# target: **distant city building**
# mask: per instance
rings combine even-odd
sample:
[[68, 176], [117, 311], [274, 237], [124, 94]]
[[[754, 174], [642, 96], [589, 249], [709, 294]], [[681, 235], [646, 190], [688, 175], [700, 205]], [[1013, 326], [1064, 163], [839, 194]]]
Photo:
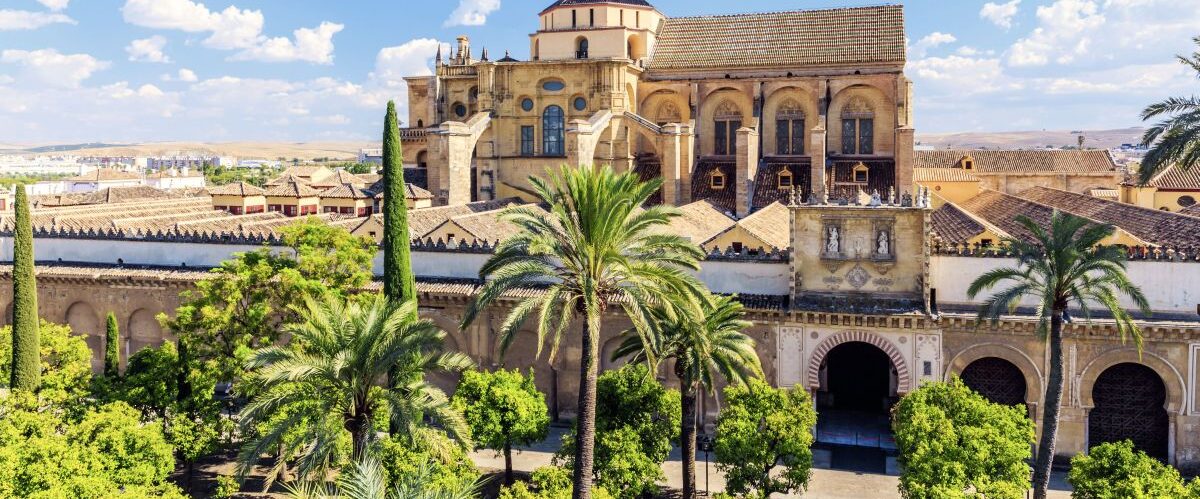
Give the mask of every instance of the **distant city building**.
[[77, 176], [68, 178], [60, 182], [64, 185], [60, 192], [89, 192], [111, 187], [125, 187], [142, 185], [142, 176], [136, 173], [106, 168], [101, 168]]
[[220, 156], [166, 156], [162, 157], [157, 157], [147, 158], [146, 164], [146, 168], [153, 170], [159, 170], [177, 168], [187, 168], [200, 169], [206, 166], [210, 166], [233, 167], [237, 165], [235, 158]]
[[277, 169], [282, 167], [282, 162], [277, 160], [253, 159], [244, 159], [239, 161], [236, 166], [239, 168], [275, 168]]
[[202, 172], [186, 167], [180, 168], [173, 168], [155, 171], [146, 175], [144, 185], [166, 190], [186, 188], [201, 188], [205, 187], [205, 179]]
[[374, 148], [370, 149], [360, 149], [357, 160], [360, 163], [373, 163], [381, 165], [383, 161], [382, 156], [382, 149], [378, 148]]

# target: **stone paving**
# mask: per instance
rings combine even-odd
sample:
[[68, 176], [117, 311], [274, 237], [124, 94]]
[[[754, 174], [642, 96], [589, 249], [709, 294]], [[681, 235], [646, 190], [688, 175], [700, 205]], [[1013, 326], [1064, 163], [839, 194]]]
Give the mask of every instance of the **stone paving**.
[[[808, 492], [802, 495], [777, 495], [772, 497], [838, 499], [885, 498], [901, 498], [898, 489], [898, 477], [890, 475], [816, 468], [813, 473]], [[566, 430], [562, 428], [552, 428], [549, 439], [513, 453], [514, 470], [527, 471], [548, 465]], [[707, 471], [702, 453], [697, 460], [697, 485], [700, 490], [705, 490], [707, 477], [708, 490], [714, 493], [723, 490], [724, 484], [723, 476], [717, 470], [714, 462], [709, 464]], [[677, 448], [663, 467], [668, 480], [663, 485], [674, 488], [681, 488], [681, 461]], [[492, 451], [485, 450], [473, 453], [471, 457], [480, 468], [503, 469], [504, 461], [502, 456], [498, 456]], [[1050, 497], [1056, 499], [1069, 499], [1070, 495], [1063, 475], [1057, 472]]]

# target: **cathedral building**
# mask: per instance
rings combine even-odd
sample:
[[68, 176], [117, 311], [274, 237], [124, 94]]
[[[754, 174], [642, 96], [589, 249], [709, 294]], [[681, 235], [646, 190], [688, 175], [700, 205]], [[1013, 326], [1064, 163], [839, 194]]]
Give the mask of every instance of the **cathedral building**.
[[[407, 179], [429, 191], [409, 192], [413, 264], [423, 315], [448, 332], [447, 347], [470, 355], [482, 368], [531, 368], [556, 417], [573, 415], [580, 357], [578, 325], [570, 331], [556, 359], [539, 358], [535, 325], [525, 324], [502, 357], [496, 330], [513, 301], [502, 300], [466, 329], [458, 328], [465, 308], [481, 287], [479, 270], [496, 243], [514, 231], [497, 214], [506, 206], [534, 201], [527, 179], [561, 165], [606, 164], [665, 182], [656, 200], [683, 207], [669, 229], [692, 239], [707, 251], [697, 276], [714, 292], [735, 295], [745, 305], [768, 382], [808, 390], [817, 405], [816, 462], [836, 462], [839, 451], [874, 457], [878, 471], [894, 471], [896, 449], [888, 419], [892, 404], [923, 383], [956, 377], [994, 402], [1023, 406], [1039, 427], [1050, 359], [1029, 302], [994, 324], [975, 322], [977, 305], [965, 290], [982, 273], [1019, 262], [991, 247], [1003, 238], [1028, 235], [1012, 220], [1020, 214], [1044, 224], [1056, 209], [1120, 228], [1111, 242], [1128, 247], [1130, 279], [1146, 293], [1154, 315], [1137, 318], [1145, 340], [1142, 351], [1120, 337], [1111, 318], [1077, 316], [1064, 330], [1064, 398], [1056, 451], [1065, 459], [1104, 442], [1128, 439], [1145, 452], [1182, 469], [1200, 472], [1200, 301], [1193, 290], [1200, 279], [1200, 217], [1119, 203], [1092, 194], [1122, 176], [1106, 156], [1094, 154], [987, 153], [973, 150], [914, 154], [912, 85], [905, 75], [904, 9], [894, 6], [669, 18], [644, 0], [559, 0], [531, 18], [529, 59], [493, 58], [461, 37], [451, 54], [438, 54], [434, 75], [408, 78], [408, 126], [402, 130]], [[43, 207], [33, 210], [40, 313], [88, 337], [97, 368], [103, 364], [103, 315], [112, 310], [121, 324], [123, 355], [172, 338], [153, 318], [175, 310], [184, 291], [233, 254], [268, 245], [284, 251], [278, 231], [300, 213], [378, 240], [383, 230], [377, 203], [370, 180], [328, 172], [294, 170], [265, 190], [239, 185], [214, 190], [203, 197]], [[601, 369], [618, 366], [610, 357], [631, 321], [611, 309], [600, 332]], [[11, 262], [12, 215], [0, 213], [0, 262]], [[701, 401], [701, 413], [711, 422], [719, 405], [712, 399]], [[11, 267], [0, 265], [0, 289], [11, 284]], [[6, 323], [12, 297], [0, 294]]]

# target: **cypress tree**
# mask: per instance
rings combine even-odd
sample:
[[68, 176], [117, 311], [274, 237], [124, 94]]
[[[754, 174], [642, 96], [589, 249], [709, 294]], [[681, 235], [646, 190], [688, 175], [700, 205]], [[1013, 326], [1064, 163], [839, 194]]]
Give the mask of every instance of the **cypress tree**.
[[28, 204], [24, 186], [18, 184], [15, 188], [15, 212], [13, 266], [13, 330], [12, 367], [10, 388], [36, 391], [40, 384], [40, 347], [36, 282], [34, 272], [34, 254], [32, 228]]
[[104, 376], [111, 378], [115, 378], [119, 376], [119, 330], [117, 320], [113, 312], [108, 312], [106, 319], [105, 354], [104, 359]]
[[399, 137], [398, 124], [394, 101], [388, 101], [383, 138], [383, 179], [385, 184], [383, 213], [384, 223], [383, 247], [384, 251], [384, 295], [394, 303], [401, 303], [416, 298], [416, 285], [410, 259], [410, 236], [408, 224], [403, 165], [402, 147]]

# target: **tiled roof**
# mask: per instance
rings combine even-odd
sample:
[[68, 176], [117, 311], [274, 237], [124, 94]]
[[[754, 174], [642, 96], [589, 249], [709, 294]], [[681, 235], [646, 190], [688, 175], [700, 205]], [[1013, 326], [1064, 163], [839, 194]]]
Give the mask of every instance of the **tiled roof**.
[[1184, 215], [1196, 217], [1200, 217], [1200, 204], [1197, 204], [1182, 208], [1178, 211], [1176, 213]]
[[947, 202], [931, 214], [932, 229], [943, 243], [949, 244], [953, 243], [962, 244], [985, 232], [985, 227], [954, 204]]
[[[790, 210], [780, 202], [776, 201], [758, 210], [736, 223], [748, 232], [774, 248], [782, 250], [790, 247]], [[773, 249], [768, 246], [767, 250]]]
[[[456, 216], [444, 223], [453, 223], [464, 229], [475, 241], [493, 243], [507, 239], [519, 233], [522, 229], [518, 226], [510, 222], [500, 219], [504, 208], [494, 210], [464, 215]], [[524, 205], [531, 209], [545, 211], [536, 205]], [[460, 239], [467, 240], [466, 236]]]
[[[957, 205], [959, 208], [993, 225], [1013, 237], [1028, 239], [1032, 236], [1025, 228], [1016, 222], [1016, 216], [1025, 215], [1041, 226], [1048, 226], [1053, 211], [1050, 207], [1000, 192], [983, 188], [979, 194]], [[944, 234], [943, 238], [952, 237]]]
[[371, 199], [371, 194], [352, 184], [343, 184], [338, 186], [329, 188], [324, 190], [319, 193], [320, 197], [325, 198], [354, 199]]
[[267, 181], [265, 185], [269, 187], [281, 185], [294, 182], [294, 183], [309, 184], [310, 182], [301, 176], [294, 175], [285, 171], [285, 173], [273, 179]]
[[[405, 181], [406, 197], [409, 199], [433, 199], [433, 194], [427, 190], [421, 187]], [[375, 199], [383, 199], [385, 187], [381, 178], [365, 189], [365, 191], [372, 194]]]
[[242, 196], [240, 197], [263, 195], [265, 190], [252, 184], [241, 181], [207, 188], [210, 195]]
[[[693, 173], [691, 182], [692, 195], [691, 199], [696, 200], [706, 199], [711, 201], [718, 207], [726, 212], [731, 213], [735, 211], [735, 183], [736, 163], [732, 161], [701, 159], [698, 163]], [[725, 178], [724, 188], [720, 190], [711, 188], [710, 176], [717, 171], [721, 172]]]
[[656, 228], [656, 231], [682, 236], [699, 245], [703, 245], [716, 236], [731, 228], [736, 224], [735, 220], [726, 214], [725, 210], [709, 200], [703, 199], [679, 207], [681, 215], [671, 219], [668, 226]]
[[914, 168], [913, 179], [916, 182], [977, 182], [980, 180], [969, 170], [965, 170], [961, 168]]
[[[758, 168], [753, 195], [752, 210], [757, 210], [776, 202], [788, 203], [795, 189], [800, 189], [801, 202], [807, 202], [807, 197], [811, 191], [811, 159], [807, 157], [784, 161], [777, 157], [768, 159]], [[792, 189], [780, 188], [780, 173], [786, 170], [792, 173]]]
[[181, 189], [165, 190], [143, 185], [108, 187], [97, 191], [51, 195], [35, 196], [31, 201], [32, 207], [59, 207], [119, 203], [135, 201], [184, 198], [204, 196], [204, 189]]
[[1099, 188], [1089, 189], [1088, 194], [1094, 197], [1115, 201], [1119, 200], [1119, 189]]
[[647, 0], [558, 0], [542, 11], [543, 13], [554, 8], [579, 5], [600, 4], [616, 4], [646, 7], [653, 7]]
[[283, 176], [292, 176], [310, 178], [315, 174], [320, 173], [332, 173], [329, 169], [323, 166], [315, 165], [302, 165], [300, 166], [292, 166], [285, 169], [282, 173]]
[[1168, 212], [1097, 198], [1091, 196], [1038, 186], [1022, 192], [1021, 197], [1033, 202], [1038, 203], [1100, 222], [1114, 225], [1149, 244], [1160, 245], [1194, 247], [1200, 244], [1200, 219]]
[[293, 180], [277, 185], [272, 186], [264, 191], [265, 196], [285, 197], [314, 197], [319, 196], [320, 192], [301, 181], [297, 181]]
[[666, 19], [660, 31], [649, 70], [689, 70], [694, 69], [760, 67], [786, 68], [879, 63], [902, 64], [906, 61], [903, 7], [897, 5], [735, 15], [673, 18]]
[[[505, 198], [496, 200], [470, 203], [462, 205], [443, 206], [414, 209], [407, 212], [411, 238], [421, 238], [452, 217], [494, 210], [519, 202], [518, 198]], [[371, 217], [382, 217], [377, 214]]]
[[338, 169], [330, 176], [317, 181], [313, 181], [312, 184], [315, 187], [335, 187], [346, 184], [349, 184], [362, 187], [371, 184], [368, 180], [362, 177], [344, 170]]
[[922, 150], [914, 151], [914, 167], [917, 171], [932, 168], [961, 168], [960, 161], [965, 157], [969, 156], [974, 159], [974, 168], [970, 171], [976, 174], [1003, 173], [1037, 173], [1044, 172], [1067, 173], [1087, 173], [1118, 172], [1118, 167], [1106, 150], [1084, 150], [1078, 151], [1056, 150], [960, 150]]
[[1173, 165], [1169, 167], [1161, 173], [1154, 177], [1147, 185], [1166, 190], [1200, 190], [1200, 168], [1192, 168], [1185, 170]]
[[120, 180], [140, 180], [141, 176], [139, 174], [107, 168], [99, 168], [95, 170], [78, 176], [67, 178], [66, 181], [77, 182], [117, 181]]

